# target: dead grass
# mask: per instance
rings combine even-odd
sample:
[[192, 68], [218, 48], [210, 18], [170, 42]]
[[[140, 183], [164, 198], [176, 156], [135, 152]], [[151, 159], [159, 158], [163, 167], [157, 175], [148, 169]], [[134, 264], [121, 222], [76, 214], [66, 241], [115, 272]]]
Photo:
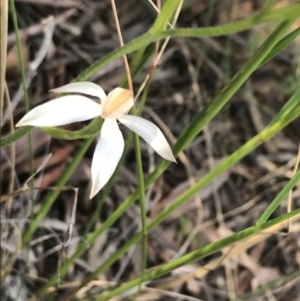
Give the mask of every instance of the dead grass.
[[[252, 225], [291, 176], [298, 146], [299, 120], [247, 157], [175, 212], [148, 236], [148, 268], [167, 262], [183, 254]], [[48, 90], [69, 82], [92, 63], [119, 45], [114, 20], [109, 1], [75, 1], [17, 0], [16, 4], [23, 41], [23, 50], [27, 66], [28, 90], [31, 107], [49, 99]], [[292, 225], [288, 235], [277, 234], [261, 237], [175, 271], [166, 277], [151, 283], [136, 300], [221, 300], [236, 299], [268, 282], [275, 284], [244, 300], [300, 300], [299, 274], [287, 281], [277, 281], [298, 271], [300, 263], [299, 222]], [[162, 178], [155, 182], [147, 196], [148, 216], [153, 217], [196, 180], [200, 178], [218, 162], [238, 148], [246, 141], [263, 129], [289, 96], [299, 77], [298, 59], [300, 46], [295, 43], [256, 72], [228, 105], [191, 144], [177, 165], [171, 165]], [[71, 217], [73, 194], [67, 191], [61, 193], [47, 217], [40, 225], [28, 248], [21, 253], [21, 236], [31, 211], [38, 213], [46, 191], [38, 191], [33, 209], [27, 193], [23, 193], [11, 199], [9, 209], [6, 202], [1, 203], [1, 266], [3, 271], [1, 300], [27, 300], [57, 270], [61, 249], [64, 244], [64, 259], [73, 253], [96, 206], [97, 198], [89, 200], [91, 160], [93, 145], [67, 184], [79, 188], [77, 209], [72, 238], [67, 242], [64, 237]], [[194, 116], [217, 92], [248, 58], [250, 49], [257, 47], [270, 31], [270, 24], [227, 38], [195, 40], [171, 39], [154, 74], [144, 115], [153, 120], [163, 129], [170, 129], [169, 140], [176, 138]], [[135, 204], [89, 250], [70, 270], [56, 300], [62, 300], [68, 288], [73, 287], [124, 243], [139, 227], [139, 205]], [[226, 1], [217, 1], [214, 9], [205, 1], [188, 1], [180, 14], [178, 24], [183, 27], [213, 25], [249, 16], [263, 5], [260, 1]], [[33, 136], [34, 166], [38, 168], [47, 156], [52, 153], [42, 172], [35, 180], [35, 186], [53, 186], [81, 141], [59, 141], [35, 129]], [[1, 151], [1, 184], [3, 194], [19, 189], [29, 176], [29, 150], [23, 139], [14, 144], [15, 152], [9, 147]], [[4, 106], [2, 134], [6, 135], [10, 130], [9, 122], [16, 123], [24, 113], [19, 70], [15, 53], [13, 27], [9, 21], [7, 79], [13, 113], [13, 117], [8, 106]], [[154, 21], [155, 13], [141, 0], [116, 1], [121, 29], [125, 43], [146, 31]], [[131, 278], [141, 270], [141, 248], [139, 244], [78, 295], [78, 299], [89, 300], [108, 284]], [[97, 225], [105, 220], [137, 185], [134, 155], [132, 148], [97, 221]], [[92, 80], [108, 91], [119, 85], [125, 73], [122, 60], [117, 60], [97, 73]], [[148, 174], [159, 158], [142, 142], [144, 169]], [[146, 67], [134, 80], [134, 89], [138, 88], [150, 66]], [[293, 194], [293, 206], [300, 206], [300, 191], [298, 185]], [[286, 203], [275, 214], [286, 213]], [[73, 130], [80, 128], [82, 123], [69, 126]], [[48, 19], [51, 14], [55, 19]]]

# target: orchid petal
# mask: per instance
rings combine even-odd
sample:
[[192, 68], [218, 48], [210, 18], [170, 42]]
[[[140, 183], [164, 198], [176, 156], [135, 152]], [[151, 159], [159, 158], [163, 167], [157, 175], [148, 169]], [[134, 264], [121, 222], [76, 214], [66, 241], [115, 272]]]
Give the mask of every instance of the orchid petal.
[[176, 162], [176, 160], [168, 143], [166, 139], [160, 129], [156, 125], [149, 121], [143, 118], [137, 116], [129, 115], [125, 115], [117, 119], [120, 121], [120, 122], [136, 133], [146, 141], [160, 156], [167, 160], [171, 161]]
[[105, 118], [113, 119], [117, 119], [127, 113], [134, 104], [133, 97], [133, 92], [130, 90], [121, 88], [117, 87], [119, 88], [116, 88], [108, 94], [104, 104], [103, 102], [103, 109], [102, 116]]
[[50, 90], [50, 91], [57, 94], [62, 93], [80, 93], [92, 96], [97, 97], [103, 102], [106, 98], [106, 94], [102, 88], [98, 85], [94, 83], [90, 82], [75, 82]]
[[100, 190], [109, 180], [114, 172], [122, 155], [124, 148], [124, 140], [121, 131], [120, 131], [116, 120], [106, 119], [102, 126], [100, 138], [99, 142], [98, 142], [93, 156], [91, 169], [92, 177], [92, 187], [91, 191], [90, 198], [94, 197]]
[[17, 127], [30, 125], [31, 126], [44, 127], [65, 125], [70, 123], [92, 119], [101, 115], [102, 107], [101, 105], [86, 97], [77, 95], [70, 95], [52, 100], [34, 108], [25, 115], [16, 125]]

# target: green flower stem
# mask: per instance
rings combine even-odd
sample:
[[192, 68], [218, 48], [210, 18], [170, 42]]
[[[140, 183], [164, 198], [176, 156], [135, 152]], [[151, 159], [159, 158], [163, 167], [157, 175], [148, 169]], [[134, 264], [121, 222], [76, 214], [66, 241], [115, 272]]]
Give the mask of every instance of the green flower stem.
[[[144, 177], [142, 163], [140, 144], [139, 137], [137, 134], [134, 134], [135, 152], [136, 158], [136, 162], [138, 178], [138, 185], [139, 199], [141, 215], [142, 239], [142, 257], [141, 274], [143, 278], [143, 276], [145, 272], [147, 264], [147, 239], [146, 218], [146, 203], [145, 190]], [[140, 290], [140, 286], [138, 290], [139, 291]]]
[[6, 137], [0, 139], [0, 148], [8, 146], [16, 141], [25, 135], [29, 134], [34, 128], [35, 127], [29, 126], [25, 126], [18, 129], [12, 134]]
[[[149, 281], [156, 278], [160, 277], [185, 265], [190, 264], [196, 261], [206, 257], [234, 244], [240, 242], [245, 239], [269, 229], [269, 228], [298, 215], [300, 215], [300, 208], [289, 213], [283, 215], [268, 222], [248, 228], [212, 243], [172, 261], [149, 271], [145, 273], [144, 277], [144, 281]], [[96, 301], [104, 301], [108, 300], [114, 296], [120, 295], [130, 289], [141, 283], [141, 277], [132, 280], [119, 286], [112, 291], [106, 294], [99, 297]]]
[[[184, 131], [179, 138], [173, 149], [175, 156], [186, 147], [200, 132], [203, 128], [222, 108], [230, 99], [232, 95], [236, 92], [252, 73], [261, 63], [268, 54], [270, 52], [293, 22], [295, 20], [291, 20], [281, 23], [277, 28], [257, 52], [241, 69], [215, 98], [205, 107], [203, 111], [198, 114]], [[137, 191], [136, 191], [124, 201], [112, 215], [88, 237], [86, 241], [89, 244], [93, 244], [101, 234], [113, 224], [134, 202], [139, 196]], [[74, 254], [68, 259], [66, 261], [61, 268], [61, 277], [63, 278], [74, 261], [83, 254], [87, 247], [87, 243], [83, 242], [78, 247]], [[153, 173], [148, 176], [145, 183], [147, 189], [163, 172], [169, 165], [169, 162], [164, 160], [155, 170]], [[39, 297], [45, 294], [48, 288], [56, 282], [58, 276], [54, 275], [40, 291], [38, 294]], [[98, 274], [99, 267], [95, 273]], [[86, 78], [81, 78], [78, 80], [83, 80]]]
[[10, 0], [10, 6], [12, 19], [14, 27], [14, 29], [16, 37], [16, 41], [18, 53], [19, 64], [21, 71], [21, 76], [23, 88], [24, 98], [25, 109], [27, 113], [29, 110], [29, 100], [27, 91], [27, 87], [25, 71], [24, 62], [22, 52], [22, 47], [20, 38], [18, 25], [17, 16], [14, 3], [14, 0]]
[[[94, 74], [103, 67], [124, 55], [128, 54], [148, 45], [153, 42], [162, 39], [169, 37], [195, 37], [199, 38], [215, 36], [220, 36], [232, 34], [252, 28], [257, 25], [261, 24], [265, 22], [265, 18], [271, 15], [265, 15], [261, 16], [261, 18], [259, 14], [242, 20], [228, 24], [211, 27], [197, 28], [185, 28], [171, 29], [156, 33], [147, 33], [135, 39], [116, 50], [110, 53], [103, 58], [96, 62], [92, 65], [85, 71], [74, 80], [77, 81], [82, 81], [87, 80]], [[300, 10], [298, 10], [298, 17], [300, 14]], [[286, 20], [290, 19], [289, 17], [285, 17]], [[281, 9], [275, 10], [277, 11]], [[285, 19], [281, 19], [282, 21]]]
[[[24, 233], [23, 240], [24, 244], [30, 242], [32, 236], [38, 227], [41, 221], [43, 220], [55, 201], [57, 197], [60, 193], [57, 189], [48, 194], [47, 198], [44, 202], [39, 212], [35, 218], [30, 222], [29, 227], [25, 234]], [[89, 147], [95, 139], [91, 138], [84, 141], [79, 150], [73, 159], [64, 171], [58, 182], [57, 182], [55, 186], [64, 186], [77, 167]]]
[[102, 125], [103, 121], [102, 117], [97, 117], [99, 118], [96, 118], [89, 124], [80, 130], [74, 131], [67, 130], [56, 127], [42, 127], [41, 130], [46, 133], [57, 139], [70, 140], [84, 139], [93, 138], [98, 135]]

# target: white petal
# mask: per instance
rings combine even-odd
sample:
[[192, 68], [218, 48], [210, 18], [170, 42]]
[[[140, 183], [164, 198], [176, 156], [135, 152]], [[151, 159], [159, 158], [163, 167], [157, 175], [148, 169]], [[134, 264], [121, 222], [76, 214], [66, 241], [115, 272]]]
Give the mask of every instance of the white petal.
[[106, 119], [102, 126], [100, 138], [99, 142], [98, 142], [93, 156], [91, 169], [92, 177], [92, 187], [91, 191], [90, 198], [94, 197], [100, 190], [109, 180], [115, 170], [124, 150], [124, 140], [121, 131], [120, 131], [116, 120]]
[[70, 95], [52, 100], [36, 107], [27, 113], [16, 125], [18, 127], [27, 125], [40, 127], [57, 126], [68, 124], [74, 122], [87, 120], [92, 119], [101, 115], [102, 107], [101, 105], [86, 97], [77, 95]]
[[50, 91], [54, 93], [80, 93], [92, 96], [97, 97], [103, 102], [106, 98], [106, 94], [102, 88], [98, 85], [94, 83], [90, 82], [75, 82], [50, 90]]
[[136, 133], [144, 139], [160, 156], [167, 160], [171, 161], [176, 162], [176, 160], [168, 143], [166, 139], [160, 129], [156, 125], [149, 121], [143, 118], [137, 116], [129, 115], [125, 115], [117, 119], [120, 121], [120, 122]]

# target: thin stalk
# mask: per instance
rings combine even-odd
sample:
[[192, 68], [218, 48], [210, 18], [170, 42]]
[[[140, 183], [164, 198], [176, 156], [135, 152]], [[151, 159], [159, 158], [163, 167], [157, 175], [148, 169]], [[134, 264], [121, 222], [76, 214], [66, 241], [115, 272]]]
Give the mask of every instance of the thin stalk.
[[292, 190], [297, 183], [299, 182], [300, 178], [300, 169], [290, 180], [284, 187], [276, 197], [269, 205], [257, 221], [256, 224], [261, 224], [266, 222], [272, 214], [278, 207], [286, 197]]
[[[139, 137], [137, 134], [134, 134], [136, 162], [137, 167], [138, 183], [139, 199], [141, 215], [142, 241], [142, 255], [141, 274], [142, 280], [146, 269], [147, 263], [147, 239], [146, 218], [147, 220], [146, 213], [146, 205], [145, 188], [143, 171], [141, 153]], [[137, 296], [141, 288], [141, 282], [138, 287], [138, 289]]]
[[[111, 4], [113, 12], [115, 22], [119, 40], [120, 46], [123, 47], [124, 45], [121, 30], [117, 13], [116, 5], [114, 0], [111, 0]], [[131, 74], [127, 58], [126, 54], [125, 56], [124, 54], [123, 59], [126, 71], [128, 82], [129, 88], [133, 93], [133, 86]]]
[[8, 2], [6, 1], [1, 1], [0, 6], [0, 61], [1, 62], [0, 67], [0, 122], [2, 119], [2, 115], [4, 103], [4, 99], [6, 82], [5, 78], [6, 72], [7, 49], [7, 44], [8, 22]]
[[[14, 3], [14, 0], [10, 0], [10, 6], [13, 24], [16, 37], [16, 42], [17, 46], [19, 63], [21, 75], [22, 84], [23, 88], [24, 98], [25, 111], [28, 112], [30, 107], [29, 104], [29, 99], [27, 91], [27, 87], [26, 76], [23, 57], [22, 52], [22, 47], [20, 38], [19, 34], [19, 30], [16, 11]], [[31, 133], [28, 133], [29, 156], [30, 162], [30, 174], [31, 176], [34, 172], [33, 154], [32, 139]], [[31, 207], [31, 211], [33, 210], [34, 204], [34, 198], [33, 181], [31, 181], [30, 184], [31, 189], [30, 191]]]

